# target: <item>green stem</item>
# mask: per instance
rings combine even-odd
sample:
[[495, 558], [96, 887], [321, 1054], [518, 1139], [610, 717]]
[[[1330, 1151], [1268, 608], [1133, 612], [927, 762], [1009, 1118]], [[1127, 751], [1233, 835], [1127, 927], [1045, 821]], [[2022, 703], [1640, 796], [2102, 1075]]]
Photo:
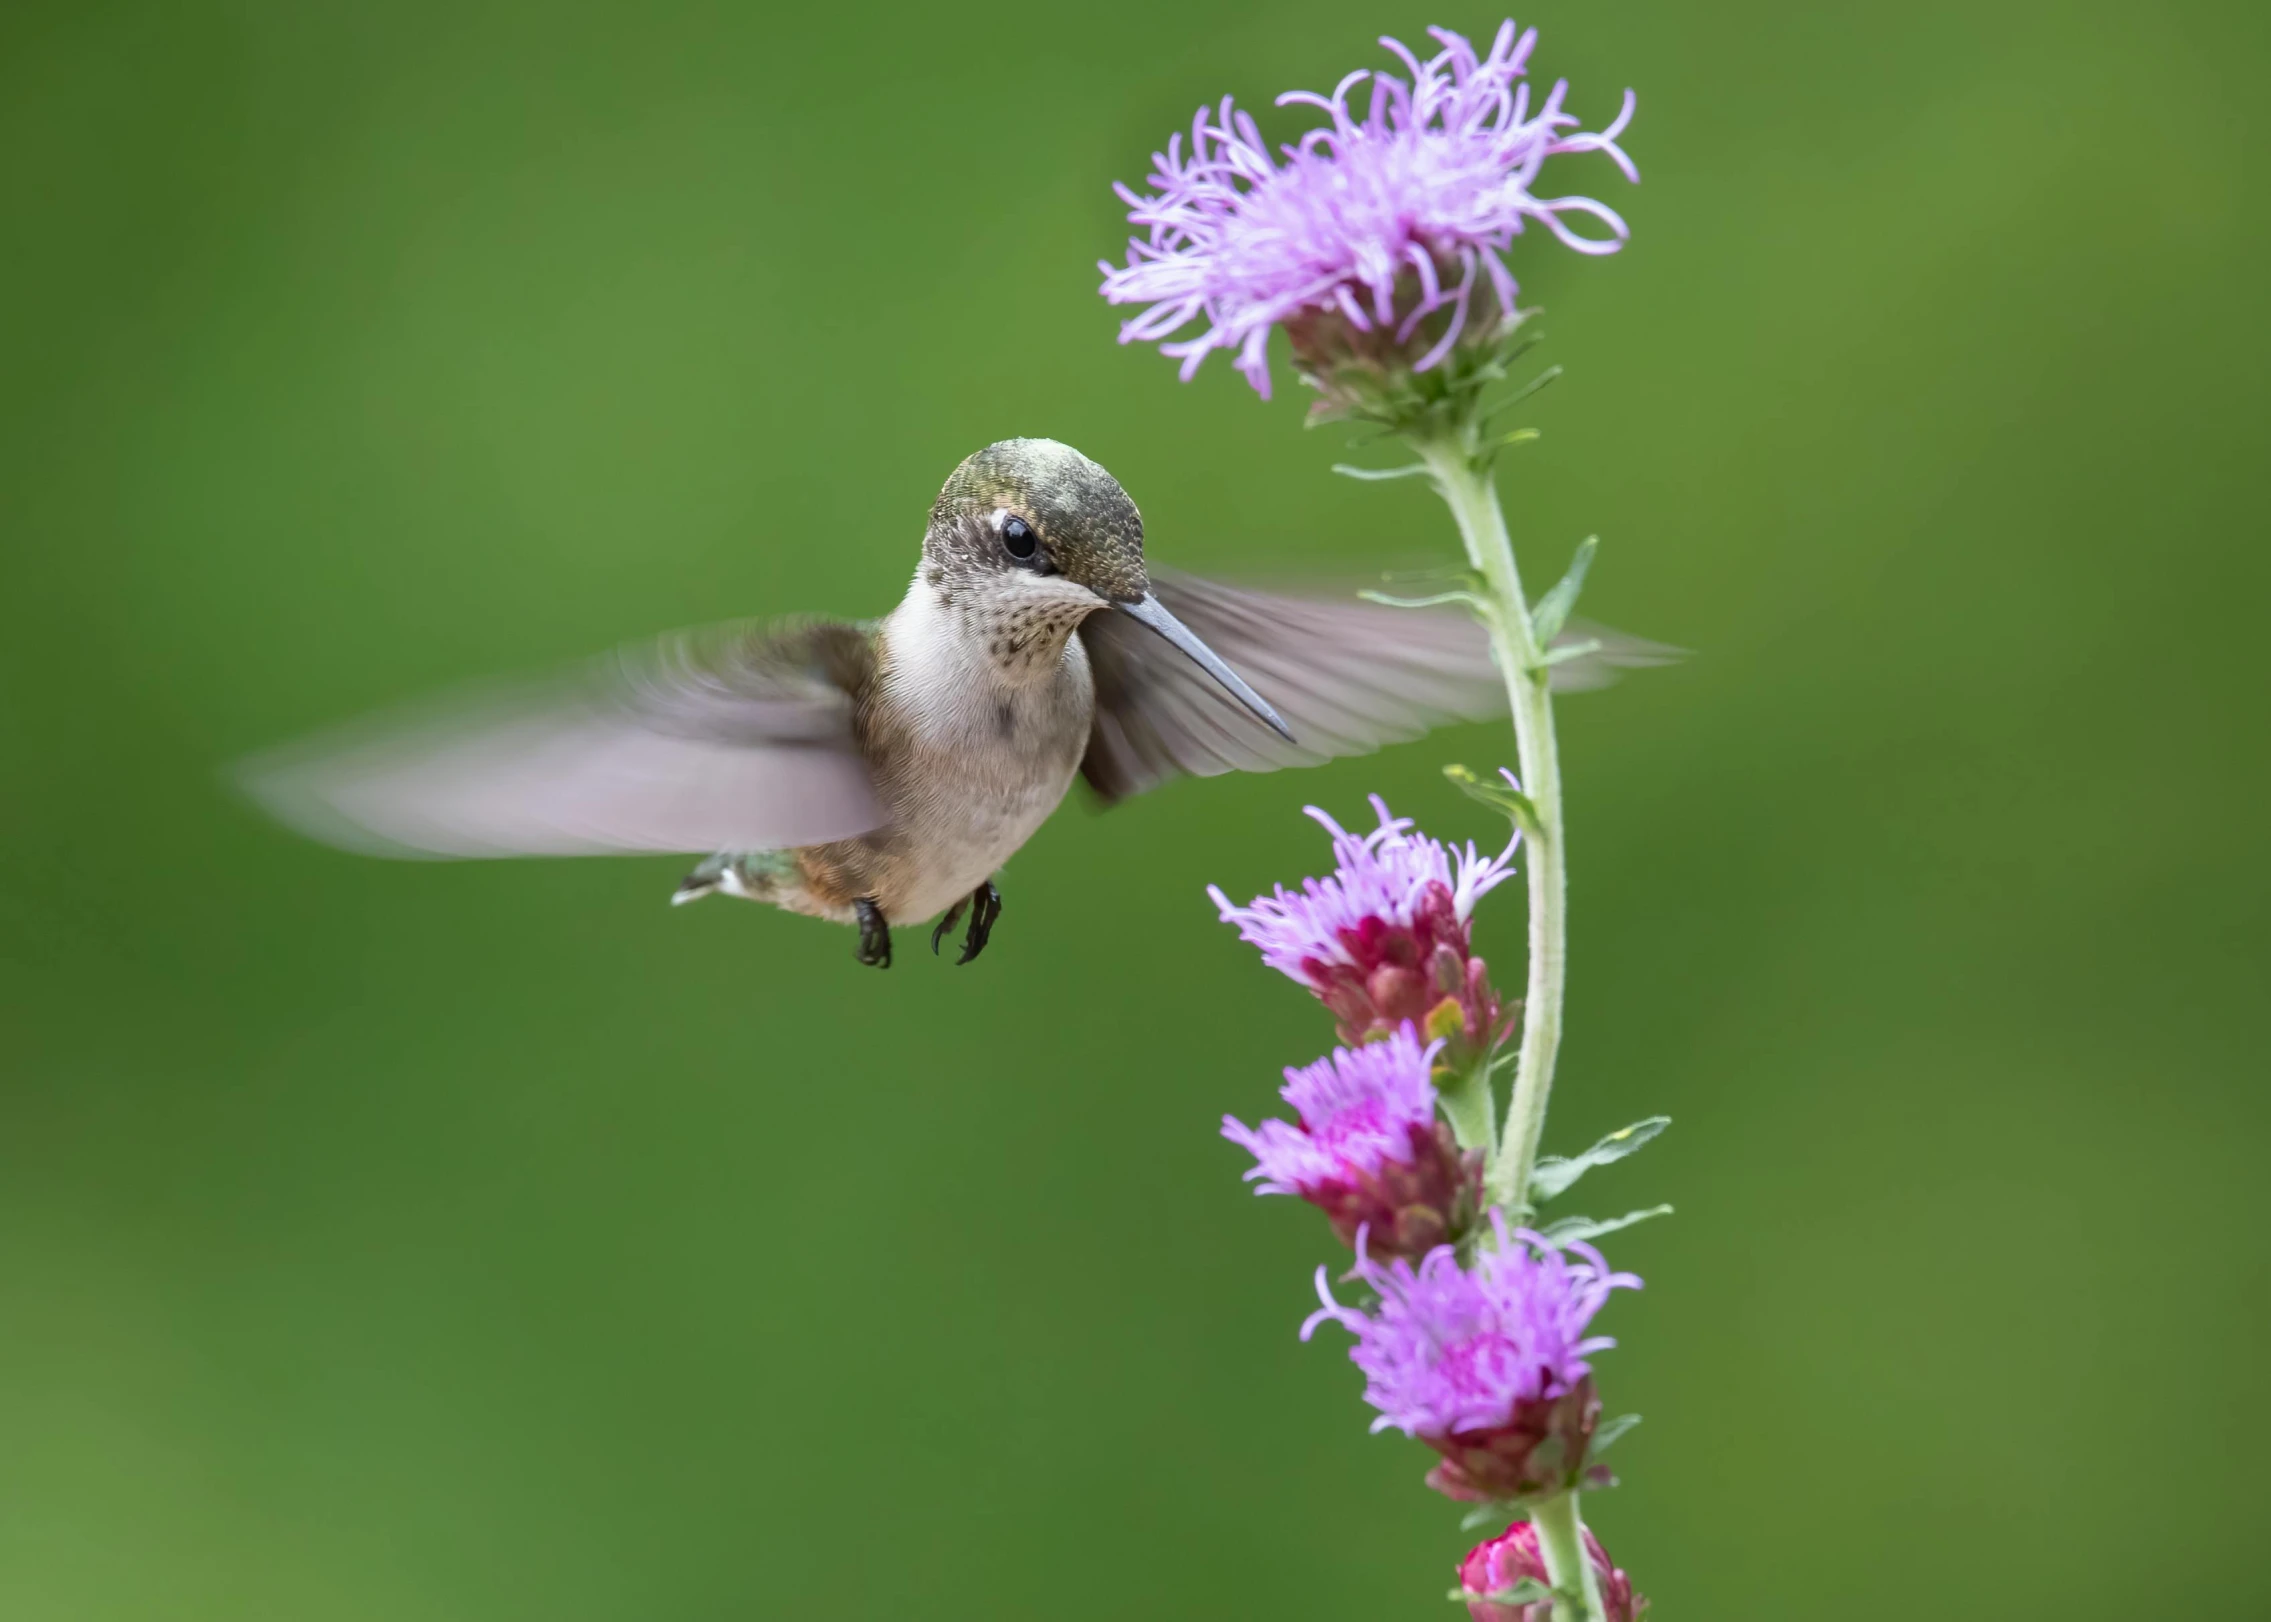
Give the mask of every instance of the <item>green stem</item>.
[[1604, 1622], [1598, 1576], [1585, 1552], [1578, 1510], [1578, 1494], [1572, 1490], [1531, 1506], [1531, 1514], [1550, 1583], [1558, 1591], [1553, 1610], [1554, 1622]]
[[1489, 632], [1509, 693], [1522, 789], [1536, 810], [1536, 825], [1524, 831], [1529, 910], [1528, 975], [1522, 1017], [1522, 1036], [1508, 1116], [1486, 1182], [1486, 1199], [1519, 1221], [1526, 1213], [1529, 1179], [1538, 1154], [1559, 1041], [1566, 970], [1566, 873], [1559, 770], [1547, 670], [1537, 645], [1503, 513], [1486, 466], [1478, 466], [1471, 429], [1452, 437], [1423, 440], [1414, 445], [1458, 522], [1471, 564], [1481, 577], [1484, 601], [1477, 613]]

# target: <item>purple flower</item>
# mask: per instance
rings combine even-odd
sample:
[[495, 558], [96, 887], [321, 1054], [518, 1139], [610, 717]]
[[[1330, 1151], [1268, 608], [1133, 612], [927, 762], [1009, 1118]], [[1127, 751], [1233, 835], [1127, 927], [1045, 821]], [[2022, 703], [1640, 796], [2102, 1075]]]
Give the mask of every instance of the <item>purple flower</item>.
[[1614, 1341], [1586, 1334], [1591, 1321], [1615, 1287], [1638, 1288], [1636, 1276], [1611, 1272], [1597, 1250], [1583, 1244], [1557, 1249], [1526, 1229], [1509, 1239], [1501, 1212], [1490, 1213], [1498, 1248], [1485, 1248], [1464, 1271], [1450, 1245], [1436, 1247], [1415, 1267], [1400, 1258], [1382, 1267], [1360, 1239], [1354, 1277], [1372, 1288], [1381, 1299], [1372, 1315], [1337, 1302], [1320, 1267], [1316, 1284], [1324, 1305], [1303, 1324], [1304, 1340], [1324, 1321], [1336, 1321], [1357, 1337], [1350, 1356], [1367, 1377], [1366, 1400], [1380, 1411], [1372, 1429], [1396, 1428], [1433, 1446], [1445, 1459], [1427, 1478], [1440, 1490], [1457, 1498], [1515, 1500], [1580, 1484], [1599, 1409], [1588, 1358]]
[[1246, 1174], [1264, 1194], [1295, 1194], [1326, 1212], [1342, 1241], [1352, 1244], [1366, 1232], [1370, 1251], [1413, 1258], [1465, 1232], [1479, 1204], [1482, 1154], [1460, 1152], [1448, 1127], [1437, 1118], [1432, 1066], [1442, 1040], [1423, 1046], [1408, 1023], [1380, 1042], [1335, 1052], [1302, 1069], [1287, 1069], [1281, 1095], [1300, 1115], [1299, 1125], [1272, 1119], [1253, 1129], [1226, 1115], [1222, 1135], [1255, 1155], [1256, 1165]]
[[1413, 1023], [1430, 1036], [1452, 1036], [1466, 1055], [1485, 1050], [1504, 1036], [1503, 1004], [1487, 981], [1484, 962], [1472, 952], [1470, 919], [1477, 900], [1511, 875], [1518, 832], [1498, 855], [1486, 858], [1472, 843], [1458, 848], [1415, 833], [1411, 819], [1394, 817], [1380, 796], [1371, 797], [1380, 826], [1361, 836], [1348, 833], [1321, 809], [1306, 811], [1330, 833], [1337, 871], [1325, 879], [1305, 879], [1298, 894], [1280, 886], [1244, 907], [1234, 906], [1217, 885], [1208, 888], [1221, 917], [1261, 950], [1265, 962], [1308, 987], [1337, 1017], [1342, 1041], [1354, 1045]]
[[[1475, 1546], [1460, 1564], [1459, 1579], [1472, 1622], [1551, 1622], [1551, 1603], [1506, 1604], [1494, 1602], [1486, 1596], [1508, 1592], [1526, 1577], [1551, 1585], [1535, 1528], [1525, 1521], [1510, 1525], [1505, 1533]], [[1635, 1594], [1628, 1574], [1615, 1568], [1589, 1527], [1583, 1531], [1584, 1549], [1597, 1579], [1605, 1622], [1632, 1622], [1647, 1609], [1647, 1600]]]
[[[1126, 266], [1103, 265], [1102, 294], [1112, 303], [1150, 306], [1122, 325], [1121, 342], [1158, 341], [1187, 381], [1212, 349], [1235, 350], [1235, 365], [1266, 399], [1271, 392], [1266, 347], [1270, 326], [1309, 312], [1331, 313], [1360, 334], [1377, 334], [1402, 347], [1439, 311], [1450, 312], [1411, 369], [1423, 372], [1440, 362], [1466, 329], [1478, 278], [1487, 280], [1502, 322], [1514, 320], [1516, 283], [1500, 257], [1532, 220], [1580, 253], [1613, 253], [1629, 235], [1623, 220], [1603, 203], [1584, 197], [1539, 198], [1531, 190], [1548, 156], [1605, 151], [1631, 181], [1638, 172], [1616, 143], [1634, 111], [1630, 90], [1614, 123], [1597, 134], [1573, 133], [1580, 120], [1563, 110], [1567, 81], [1558, 82], [1535, 107], [1523, 78], [1537, 36], [1508, 20], [1480, 59], [1468, 39], [1439, 27], [1428, 30], [1442, 50], [1423, 63], [1394, 38], [1381, 41], [1406, 67], [1410, 81], [1363, 69], [1345, 76], [1330, 97], [1289, 91], [1277, 103], [1317, 106], [1331, 118], [1273, 157], [1253, 119], [1228, 98], [1195, 116], [1187, 153], [1178, 134], [1153, 160], [1152, 195], [1116, 187], [1143, 236], [1131, 239]], [[1563, 216], [1590, 214], [1610, 235], [1583, 236]], [[1373, 82], [1367, 110], [1352, 111], [1349, 96], [1367, 78]], [[1166, 341], [1195, 320], [1206, 324], [1197, 336]]]

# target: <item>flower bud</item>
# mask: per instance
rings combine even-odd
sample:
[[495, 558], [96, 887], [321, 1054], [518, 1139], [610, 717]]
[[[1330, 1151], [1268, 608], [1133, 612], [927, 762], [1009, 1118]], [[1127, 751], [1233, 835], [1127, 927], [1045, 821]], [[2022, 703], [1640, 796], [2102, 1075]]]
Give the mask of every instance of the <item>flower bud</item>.
[[[1551, 1622], [1551, 1602], [1504, 1603], [1489, 1596], [1507, 1594], [1526, 1578], [1551, 1586], [1535, 1528], [1528, 1521], [1511, 1524], [1505, 1533], [1475, 1546], [1460, 1563], [1459, 1580], [1473, 1622]], [[1634, 1592], [1629, 1576], [1614, 1567], [1589, 1528], [1582, 1533], [1587, 1557], [1594, 1570], [1601, 1597], [1603, 1622], [1634, 1622], [1648, 1606], [1646, 1600]]]
[[1305, 1339], [1324, 1321], [1337, 1322], [1356, 1338], [1350, 1356], [1367, 1377], [1365, 1398], [1380, 1414], [1374, 1428], [1398, 1428], [1442, 1455], [1426, 1479], [1446, 1496], [1469, 1501], [1519, 1501], [1588, 1484], [1589, 1450], [1601, 1410], [1588, 1357], [1615, 1342], [1587, 1333], [1592, 1319], [1614, 1289], [1638, 1287], [1637, 1277], [1610, 1271], [1598, 1251], [1580, 1243], [1558, 1248], [1532, 1232], [1509, 1236], [1501, 1212], [1490, 1216], [1496, 1247], [1485, 1244], [1465, 1270], [1449, 1245], [1432, 1250], [1415, 1266], [1401, 1258], [1382, 1266], [1361, 1243], [1352, 1275], [1378, 1294], [1371, 1312], [1343, 1305], [1332, 1296], [1321, 1268], [1317, 1283], [1323, 1306], [1302, 1328]]
[[1298, 1124], [1269, 1119], [1254, 1129], [1226, 1116], [1222, 1134], [1255, 1155], [1257, 1165], [1247, 1174], [1265, 1194], [1295, 1194], [1324, 1211], [1342, 1241], [1354, 1245], [1362, 1231], [1373, 1254], [1415, 1257], [1464, 1235], [1479, 1207], [1483, 1155], [1459, 1150], [1448, 1127], [1438, 1119], [1431, 1072], [1441, 1040], [1424, 1046], [1408, 1022], [1383, 1040], [1354, 1050], [1340, 1049], [1304, 1069], [1288, 1069], [1281, 1096], [1299, 1112]]
[[1427, 1483], [1451, 1498], [1468, 1502], [1517, 1501], [1583, 1486], [1588, 1452], [1602, 1409], [1591, 1377], [1588, 1373], [1556, 1395], [1525, 1397], [1513, 1402], [1504, 1418], [1486, 1427], [1420, 1436], [1443, 1457], [1427, 1476]]
[[1471, 944], [1471, 911], [1482, 895], [1509, 876], [1518, 834], [1497, 857], [1484, 857], [1471, 844], [1462, 850], [1414, 833], [1410, 819], [1392, 817], [1382, 799], [1373, 797], [1380, 825], [1369, 835], [1353, 836], [1315, 807], [1309, 811], [1332, 835], [1337, 870], [1327, 879], [1305, 880], [1299, 894], [1281, 888], [1246, 907], [1234, 907], [1218, 888], [1211, 892], [1223, 917], [1262, 950], [1266, 962], [1308, 987], [1335, 1016], [1340, 1040], [1352, 1047], [1378, 1039], [1409, 1023], [1428, 1035], [1445, 1038], [1448, 1063], [1470, 1063], [1505, 1039], [1513, 1020]]
[[1299, 376], [1319, 395], [1309, 411], [1312, 424], [1350, 416], [1393, 425], [1422, 423], [1426, 405], [1446, 394], [1473, 390], [1478, 370], [1515, 330], [1524, 314], [1508, 304], [1476, 309], [1474, 281], [1459, 264], [1431, 255], [1426, 278], [1409, 269], [1397, 276], [1369, 311], [1359, 306], [1302, 309], [1284, 318], [1283, 326]]

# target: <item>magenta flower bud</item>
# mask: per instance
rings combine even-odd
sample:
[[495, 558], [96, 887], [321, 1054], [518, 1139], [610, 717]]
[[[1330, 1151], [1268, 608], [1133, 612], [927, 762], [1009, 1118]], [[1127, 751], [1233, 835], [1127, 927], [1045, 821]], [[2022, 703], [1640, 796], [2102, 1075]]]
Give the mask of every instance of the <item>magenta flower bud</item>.
[[1381, 1266], [1361, 1243], [1352, 1275], [1379, 1294], [1373, 1313], [1342, 1305], [1332, 1296], [1322, 1267], [1316, 1280], [1323, 1307], [1302, 1326], [1304, 1340], [1324, 1321], [1337, 1322], [1356, 1338], [1350, 1356], [1367, 1377], [1365, 1399], [1379, 1411], [1373, 1430], [1393, 1428], [1420, 1439], [1443, 1456], [1428, 1483], [1452, 1498], [1474, 1501], [1519, 1501], [1587, 1484], [1591, 1440], [1600, 1414], [1588, 1356], [1615, 1343], [1584, 1332], [1613, 1289], [1639, 1287], [1634, 1275], [1611, 1272], [1597, 1250], [1581, 1243], [1558, 1249], [1527, 1229], [1509, 1238], [1501, 1212], [1490, 1212], [1497, 1244], [1478, 1253], [1472, 1270], [1462, 1270], [1450, 1245], [1435, 1248], [1414, 1267], [1402, 1258]]
[[[1330, 120], [1274, 154], [1252, 118], [1227, 99], [1195, 116], [1187, 151], [1179, 134], [1155, 157], [1147, 195], [1116, 187], [1141, 235], [1130, 241], [1125, 266], [1102, 265], [1102, 294], [1110, 303], [1148, 306], [1121, 326], [1121, 343], [1156, 341], [1188, 380], [1211, 351], [1226, 350], [1257, 393], [1269, 396], [1268, 334], [1284, 324], [1304, 370], [1330, 396], [1336, 371], [1425, 374], [1462, 346], [1487, 345], [1516, 321], [1516, 284], [1502, 257], [1528, 225], [1539, 226], [1581, 254], [1612, 254], [1628, 237], [1622, 218], [1586, 196], [1540, 197], [1532, 190], [1548, 157], [1601, 151], [1632, 181], [1638, 173], [1616, 142], [1634, 110], [1629, 90], [1617, 118], [1600, 133], [1577, 133], [1580, 120], [1564, 110], [1565, 81], [1535, 100], [1524, 78], [1537, 35], [1506, 22], [1480, 57], [1468, 39], [1441, 28], [1429, 30], [1441, 50], [1424, 62], [1394, 39], [1382, 39], [1409, 76], [1359, 70], [1345, 77], [1330, 96], [1290, 91], [1277, 102], [1319, 108]], [[1574, 230], [1567, 216], [1589, 216], [1595, 235]], [[1350, 99], [1367, 78], [1372, 83], [1362, 111]], [[1196, 336], [1174, 337], [1197, 322]]]
[[1517, 1502], [1586, 1485], [1586, 1463], [1602, 1407], [1589, 1373], [1556, 1395], [1515, 1399], [1502, 1420], [1489, 1426], [1420, 1437], [1444, 1457], [1426, 1476], [1427, 1483], [1447, 1496], [1464, 1502]]
[[[1525, 1578], [1551, 1586], [1535, 1528], [1526, 1521], [1510, 1524], [1505, 1533], [1475, 1546], [1460, 1563], [1459, 1580], [1473, 1622], [1551, 1622], [1551, 1604], [1546, 1600], [1510, 1604], [1494, 1601], [1488, 1596], [1509, 1593]], [[1588, 1527], [1583, 1534], [1586, 1553], [1596, 1575], [1605, 1622], [1633, 1622], [1648, 1608], [1646, 1599], [1636, 1594], [1627, 1574], [1615, 1568]]]
[[1243, 907], [1234, 906], [1217, 886], [1208, 890], [1222, 917], [1261, 950], [1265, 962], [1309, 988], [1336, 1017], [1340, 1040], [1354, 1047], [1412, 1024], [1427, 1036], [1443, 1038], [1454, 1062], [1468, 1061], [1502, 1041], [1512, 1021], [1471, 944], [1471, 915], [1479, 898], [1511, 875], [1518, 833], [1496, 857], [1483, 857], [1471, 843], [1461, 849], [1415, 833], [1411, 819], [1393, 817], [1380, 796], [1371, 797], [1380, 825], [1368, 835], [1351, 835], [1317, 807], [1306, 809], [1331, 835], [1337, 870], [1325, 879], [1305, 879], [1298, 894], [1281, 887]]
[[1462, 1153], [1437, 1112], [1431, 1065], [1443, 1041], [1423, 1045], [1407, 1023], [1385, 1039], [1353, 1050], [1343, 1048], [1302, 1069], [1287, 1069], [1281, 1097], [1298, 1112], [1298, 1124], [1272, 1119], [1252, 1129], [1226, 1115], [1222, 1134], [1254, 1155], [1257, 1164], [1246, 1174], [1263, 1194], [1294, 1194], [1322, 1210], [1343, 1242], [1353, 1245], [1367, 1231], [1370, 1253], [1415, 1258], [1466, 1233], [1480, 1205], [1481, 1151]]

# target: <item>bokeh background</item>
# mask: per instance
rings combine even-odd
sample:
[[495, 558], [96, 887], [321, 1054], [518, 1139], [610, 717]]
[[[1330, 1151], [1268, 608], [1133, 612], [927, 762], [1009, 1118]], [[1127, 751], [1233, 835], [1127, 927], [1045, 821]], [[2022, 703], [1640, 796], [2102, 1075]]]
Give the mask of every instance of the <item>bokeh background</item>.
[[[1325, 0], [1246, 5], [19, 4], [0, 34], [0, 1614], [9, 1619], [1436, 1618], [1462, 1540], [1413, 1443], [1370, 1435], [1340, 1343], [1296, 1344], [1323, 1225], [1244, 1191], [1216, 1120], [1269, 1108], [1276, 1067], [1323, 1051], [1324, 1020], [1211, 919], [1205, 881], [1245, 893], [1318, 866], [1305, 800], [1354, 816], [1374, 788], [1445, 835], [1498, 837], [1437, 771], [1509, 753], [1486, 727], [1301, 775], [1180, 784], [1106, 818], [1068, 807], [1006, 874], [1007, 918], [983, 963], [858, 970], [845, 932], [728, 903], [667, 909], [677, 860], [390, 866], [298, 843], [229, 797], [228, 760], [375, 704], [694, 620], [791, 609], [878, 613], [896, 599], [936, 484], [969, 449], [1017, 432], [1067, 438], [1114, 468], [1146, 510], [1155, 557], [1236, 575], [1350, 570], [1455, 544], [1424, 492], [1329, 478], [1343, 443], [1214, 365], [1193, 385], [1115, 337], [1091, 267], [1124, 237], [1110, 192], [1203, 99], [1329, 85], [1383, 33], [1499, 16]], [[1565, 367], [1505, 485], [1532, 578], [1602, 533], [1589, 611], [1698, 656], [1563, 709], [1574, 836], [1574, 985], [1551, 1147], [1666, 1109], [1671, 1136], [1583, 1190], [1588, 1204], [1680, 1206], [1610, 1247], [1650, 1285], [1612, 1308], [1609, 1401], [1646, 1414], [1593, 1518], [1668, 1618], [2244, 1616], [2271, 1604], [2260, 1544], [2266, 1266], [2262, 617], [2264, 13], [2206, 4], [1547, 4], [1540, 62], [1596, 121], [1637, 86], [1637, 192], [1582, 159], [1562, 175], [1628, 211], [1635, 242], [1605, 263], [1525, 242], [1517, 266]], [[1483, 936], [1515, 976], [1521, 904], [1508, 890]]]

